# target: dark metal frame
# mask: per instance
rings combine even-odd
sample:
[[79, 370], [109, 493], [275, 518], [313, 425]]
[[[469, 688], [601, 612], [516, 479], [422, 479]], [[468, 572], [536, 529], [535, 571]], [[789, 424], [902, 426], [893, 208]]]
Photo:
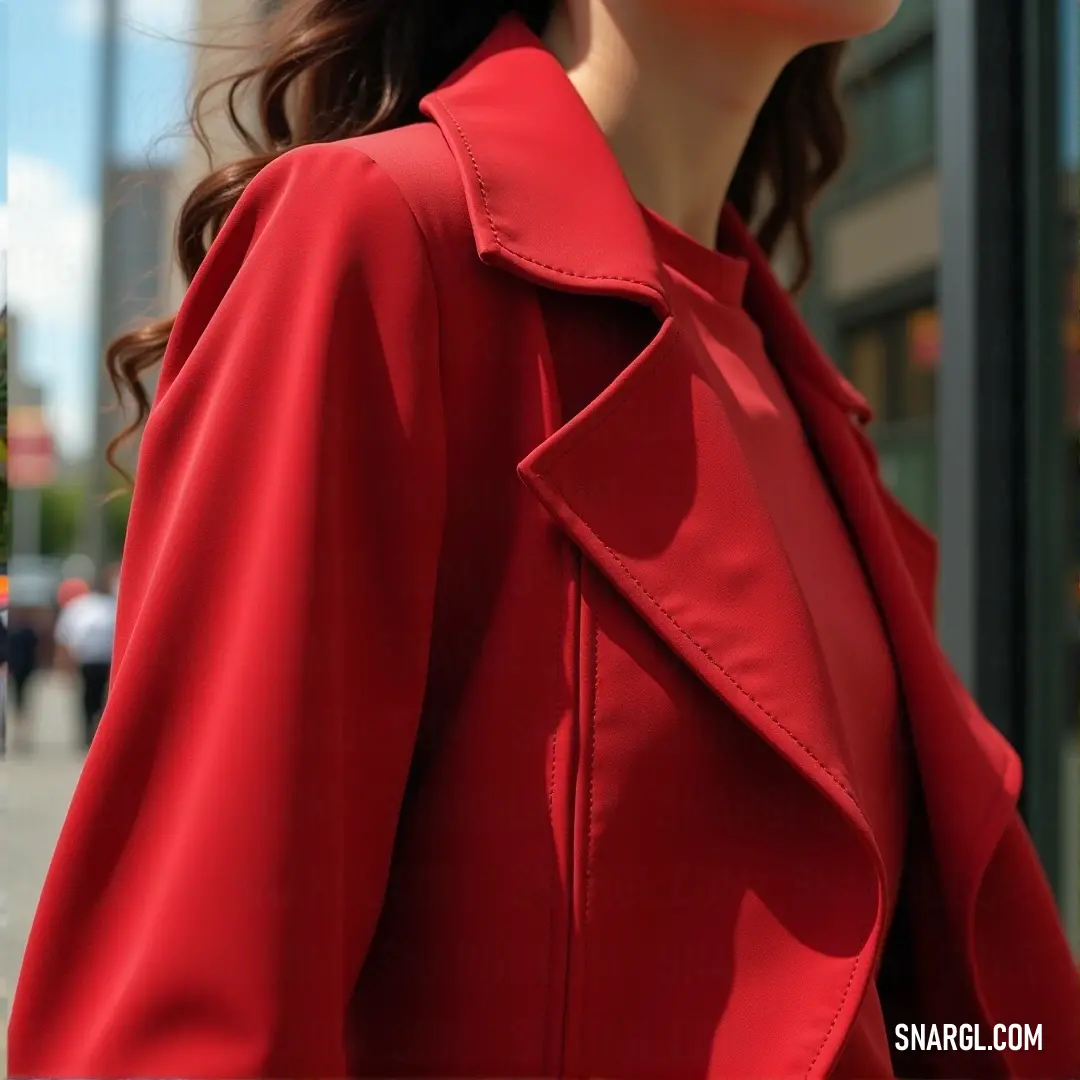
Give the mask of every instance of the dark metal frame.
[[1062, 884], [1063, 836], [1062, 773], [1063, 748], [1076, 710], [1075, 661], [1066, 588], [1069, 554], [1071, 478], [1068, 471], [1068, 442], [1062, 400], [1065, 384], [1062, 322], [1064, 209], [1060, 200], [1060, 103], [1059, 4], [1023, 4], [1025, 227], [1025, 272], [1027, 321], [1027, 633], [1027, 701], [1028, 717], [1025, 762], [1029, 779], [1024, 806], [1029, 825], [1053, 880]]
[[1027, 775], [1022, 808], [1050, 880], [1058, 888], [1061, 881], [1061, 753], [1069, 711], [1065, 593], [1065, 461], [1062, 435], [1059, 259], [1054, 239], [1060, 232], [1057, 192], [1057, 4], [1022, 0], [949, 0], [938, 3], [936, 24], [939, 90], [939, 165], [942, 188], [942, 255], [939, 283], [944, 358], [939, 389], [940, 509], [942, 551], [939, 631], [945, 648], [986, 713], [1022, 754]]

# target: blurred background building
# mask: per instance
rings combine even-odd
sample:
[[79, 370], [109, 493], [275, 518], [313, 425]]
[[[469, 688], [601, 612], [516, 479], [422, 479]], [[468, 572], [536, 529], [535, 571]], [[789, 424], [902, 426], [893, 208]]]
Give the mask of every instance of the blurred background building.
[[[1080, 954], [1080, 295], [1077, 254], [1080, 237], [1080, 0], [906, 0], [894, 24], [852, 48], [844, 75], [854, 146], [844, 173], [818, 207], [813, 226], [819, 271], [801, 299], [806, 317], [831, 356], [871, 402], [884, 477], [898, 497], [939, 536], [943, 556], [938, 618], [941, 640], [982, 707], [1019, 750], [1026, 768], [1025, 813]], [[122, 499], [95, 511], [93, 496], [109, 486], [98, 461], [120, 418], [101, 409], [111, 398], [98, 374], [96, 344], [142, 317], [173, 311], [184, 289], [172, 259], [171, 237], [181, 200], [209, 166], [193, 139], [179, 138], [166, 158], [148, 161], [120, 136], [124, 99], [141, 94], [139, 79], [124, 64], [119, 0], [84, 0], [102, 14], [93, 39], [104, 60], [98, 73], [95, 144], [105, 215], [100, 231], [98, 329], [79, 360], [102, 388], [88, 404], [93, 435], [76, 454], [61, 446], [38, 464], [47, 480], [21, 488], [16, 505], [13, 597], [18, 597], [20, 559], [28, 589], [32, 568], [82, 550], [98, 561], [120, 554], [125, 519]], [[190, 52], [159, 129], [176, 124], [185, 93], [236, 67], [260, 44], [260, 20], [279, 4], [274, 0], [124, 0], [134, 11], [151, 12], [205, 46]], [[26, 446], [50, 447], [59, 383], [36, 372], [13, 376], [13, 397], [48, 437]], [[207, 125], [217, 162], [241, 153], [218, 106]]]
[[938, 631], [954, 662], [989, 716], [1020, 750], [1027, 770], [1024, 810], [1080, 951], [1080, 771], [1077, 691], [1080, 675], [1080, 321], [1077, 262], [1080, 195], [1080, 3], [1076, 0], [906, 0], [894, 24], [851, 49], [845, 80], [853, 134], [852, 154], [842, 176], [820, 205], [814, 228], [820, 270], [803, 299], [804, 312], [820, 340], [876, 411], [873, 429], [885, 479], [898, 497], [938, 535], [943, 549]]
[[[190, 0], [193, 4], [193, 20], [199, 42], [205, 47], [196, 50], [192, 58], [191, 89], [207, 87], [239, 68], [257, 52], [264, 18], [278, 5], [278, 0]], [[211, 145], [213, 157], [209, 162], [205, 151], [192, 137], [185, 140], [174, 171], [173, 199], [170, 208], [170, 227], [174, 224], [184, 197], [209, 170], [211, 163], [218, 164], [242, 156], [244, 152], [227, 119], [222, 92], [208, 95], [205, 130]], [[174, 308], [183, 294], [184, 283], [168, 251], [166, 268], [169, 300]]]

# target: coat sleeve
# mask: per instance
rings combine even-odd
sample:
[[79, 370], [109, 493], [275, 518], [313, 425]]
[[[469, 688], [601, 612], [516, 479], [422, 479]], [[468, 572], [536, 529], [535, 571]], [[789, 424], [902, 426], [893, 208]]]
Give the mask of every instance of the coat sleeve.
[[438, 373], [437, 303], [422, 236], [397, 187], [352, 143], [294, 150], [267, 167], [242, 195], [190, 289], [174, 329], [142, 447], [122, 578], [112, 693], [53, 859], [28, 946], [9, 1027], [10, 1076], [326, 1077], [347, 1075], [343, 1036], [346, 1008], [379, 914], [424, 691], [445, 495], [443, 416]]

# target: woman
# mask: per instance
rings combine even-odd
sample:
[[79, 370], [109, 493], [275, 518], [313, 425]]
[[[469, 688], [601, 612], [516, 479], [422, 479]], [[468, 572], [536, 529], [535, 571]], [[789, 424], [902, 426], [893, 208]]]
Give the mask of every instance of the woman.
[[[310, 0], [296, 5], [259, 69], [265, 147], [197, 188], [182, 216], [179, 250], [194, 280], [175, 324], [121, 340], [112, 351], [113, 374], [146, 405], [134, 379], [166, 351], [157, 397], [144, 437], [125, 564], [112, 694], [47, 882], [14, 1005], [10, 1039], [12, 1076], [549, 1076], [666, 1077], [1066, 1076], [1080, 1071], [1080, 987], [1039, 865], [1016, 812], [1019, 763], [952, 676], [932, 634], [933, 544], [877, 481], [864, 403], [813, 346], [766, 258], [791, 233], [805, 278], [808, 203], [839, 165], [843, 138], [833, 86], [841, 41], [884, 24], [897, 0], [578, 0], [448, 5], [438, 0]], [[893, 1024], [980, 1024], [981, 1052], [952, 1040], [904, 1054]], [[994, 1024], [1041, 1024], [1042, 1051], [1008, 1048]], [[194, 626], [213, 627], [222, 648], [201, 650]]]

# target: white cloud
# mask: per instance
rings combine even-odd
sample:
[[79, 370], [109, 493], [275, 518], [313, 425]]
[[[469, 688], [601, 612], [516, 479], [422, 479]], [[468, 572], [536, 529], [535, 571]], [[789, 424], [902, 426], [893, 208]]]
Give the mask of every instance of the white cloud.
[[10, 216], [8, 227], [8, 271], [10, 303], [25, 319], [52, 325], [85, 325], [93, 320], [98, 218], [96, 204], [77, 195], [64, 171], [45, 159], [14, 153], [8, 157], [8, 177]]
[[55, 436], [57, 447], [64, 456], [72, 460], [82, 459], [93, 453], [95, 432], [94, 427], [95, 412], [92, 394], [86, 394], [81, 398], [61, 392], [50, 396], [46, 409], [47, 420]]
[[8, 158], [8, 300], [19, 321], [19, 345], [24, 377], [42, 386], [61, 446], [67, 454], [85, 454], [90, 446], [93, 415], [94, 360], [98, 235], [97, 204], [78, 195], [64, 171], [48, 160], [15, 153]]
[[[121, 19], [125, 26], [135, 31], [171, 37], [181, 37], [191, 31], [194, 11], [193, 0], [120, 0]], [[62, 18], [65, 25], [72, 30], [81, 33], [100, 33], [104, 5], [102, 0], [63, 0]]]
[[95, 389], [97, 385], [95, 374], [99, 369], [92, 325], [44, 324], [23, 319], [21, 312], [16, 312], [18, 319], [17, 353], [22, 380], [41, 388], [48, 421], [62, 453], [71, 460], [84, 457], [92, 451], [96, 408]]

